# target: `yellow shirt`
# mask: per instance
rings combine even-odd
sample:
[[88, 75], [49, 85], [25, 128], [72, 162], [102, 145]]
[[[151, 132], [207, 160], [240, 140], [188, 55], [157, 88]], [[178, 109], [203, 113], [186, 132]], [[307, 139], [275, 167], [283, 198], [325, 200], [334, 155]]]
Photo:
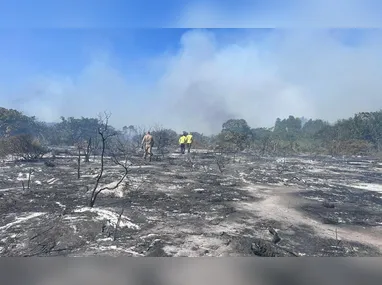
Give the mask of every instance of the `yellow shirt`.
[[187, 144], [191, 144], [193, 139], [193, 136], [190, 134], [186, 136], [186, 142]]
[[181, 136], [179, 139], [179, 144], [184, 144], [186, 141], [186, 136]]

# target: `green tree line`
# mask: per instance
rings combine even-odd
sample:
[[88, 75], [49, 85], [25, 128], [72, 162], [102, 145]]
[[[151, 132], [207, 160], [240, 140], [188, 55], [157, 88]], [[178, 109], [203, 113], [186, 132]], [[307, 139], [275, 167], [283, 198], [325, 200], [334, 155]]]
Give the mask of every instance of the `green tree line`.
[[293, 116], [283, 119], [277, 118], [272, 128], [251, 128], [244, 119], [230, 119], [222, 125], [222, 130], [217, 139], [217, 143], [225, 148], [240, 151], [251, 148], [261, 154], [300, 153], [315, 153], [320, 154], [343, 155], [347, 154], [352, 155], [358, 154], [363, 155], [382, 151], [382, 110], [374, 112], [364, 112], [356, 114], [352, 117], [347, 119], [342, 119], [332, 124], [320, 119], [311, 119], [304, 122], [299, 118]]
[[[320, 119], [307, 119], [291, 116], [283, 119], [277, 118], [272, 128], [251, 128], [244, 119], [230, 119], [223, 123], [221, 132], [213, 136], [206, 136], [198, 132], [193, 132], [195, 144], [200, 147], [216, 146], [222, 150], [235, 152], [246, 150], [253, 150], [261, 155], [310, 153], [338, 155], [345, 154], [368, 154], [382, 151], [382, 110], [374, 112], [364, 112], [356, 114], [351, 118], [339, 120], [332, 124]], [[48, 123], [39, 121], [33, 116], [27, 116], [17, 110], [0, 108], [0, 155], [9, 152], [4, 149], [18, 144], [24, 148], [50, 146], [79, 146], [97, 149], [99, 138], [98, 134], [99, 122], [98, 118], [87, 118], [61, 117], [58, 123]], [[173, 130], [160, 127], [155, 127], [150, 129], [157, 140], [157, 148], [162, 149], [177, 145], [178, 134]], [[141, 138], [148, 129], [131, 125], [120, 130], [112, 128], [118, 135], [118, 139], [130, 142], [132, 147], [139, 147]]]

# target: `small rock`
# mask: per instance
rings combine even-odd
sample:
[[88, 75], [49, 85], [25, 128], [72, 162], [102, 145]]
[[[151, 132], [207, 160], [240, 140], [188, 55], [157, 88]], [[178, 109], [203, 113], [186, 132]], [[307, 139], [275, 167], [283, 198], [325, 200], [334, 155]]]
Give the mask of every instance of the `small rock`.
[[278, 234], [277, 234], [273, 236], [272, 242], [275, 244], [279, 243], [281, 240], [281, 239]]
[[326, 208], [335, 208], [335, 205], [332, 203], [325, 201], [324, 203], [323, 201], [323, 206]]
[[53, 162], [49, 161], [46, 161], [44, 162], [45, 166], [50, 167], [55, 167], [55, 164]]
[[201, 192], [205, 191], [205, 189], [199, 188], [192, 190], [196, 192], [198, 193], [202, 193]]

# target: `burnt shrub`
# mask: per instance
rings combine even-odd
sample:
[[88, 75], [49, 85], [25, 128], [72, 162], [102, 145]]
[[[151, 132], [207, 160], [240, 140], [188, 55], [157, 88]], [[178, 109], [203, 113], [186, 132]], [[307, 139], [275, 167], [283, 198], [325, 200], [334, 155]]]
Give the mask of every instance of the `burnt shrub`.
[[34, 160], [42, 158], [47, 152], [48, 154], [48, 149], [43, 146], [38, 139], [29, 134], [23, 134], [0, 139], [0, 147], [1, 151], [0, 151], [2, 155], [13, 155], [21, 158], [25, 160]]

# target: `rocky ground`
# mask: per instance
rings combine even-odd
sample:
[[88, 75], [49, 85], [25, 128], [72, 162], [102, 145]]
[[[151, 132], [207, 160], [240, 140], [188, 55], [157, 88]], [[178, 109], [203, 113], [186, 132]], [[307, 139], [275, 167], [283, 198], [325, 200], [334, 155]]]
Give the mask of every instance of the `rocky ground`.
[[[382, 163], [374, 158], [340, 158], [303, 156], [282, 158], [262, 158], [249, 154], [242, 154], [234, 159], [220, 156], [206, 151], [196, 151], [188, 155], [171, 154], [144, 164], [139, 157], [131, 157], [128, 178], [115, 190], [101, 192], [93, 208], [88, 207], [90, 192], [100, 167], [99, 158], [92, 159], [89, 164], [82, 163], [81, 178], [77, 178], [76, 157], [57, 156], [51, 165], [44, 162], [2, 162], [0, 170], [0, 246], [1, 256], [52, 256], [56, 255], [75, 256], [103, 255], [154, 256], [371, 256], [381, 256], [382, 244]], [[102, 185], [115, 183], [124, 171], [108, 160]]]

